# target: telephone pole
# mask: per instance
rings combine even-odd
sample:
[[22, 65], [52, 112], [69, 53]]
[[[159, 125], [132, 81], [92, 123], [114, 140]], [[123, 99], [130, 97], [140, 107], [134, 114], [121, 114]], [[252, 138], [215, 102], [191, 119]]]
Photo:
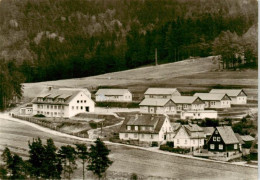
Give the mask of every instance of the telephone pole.
[[157, 48], [155, 48], [155, 66], [159, 65], [158, 64], [157, 57]]

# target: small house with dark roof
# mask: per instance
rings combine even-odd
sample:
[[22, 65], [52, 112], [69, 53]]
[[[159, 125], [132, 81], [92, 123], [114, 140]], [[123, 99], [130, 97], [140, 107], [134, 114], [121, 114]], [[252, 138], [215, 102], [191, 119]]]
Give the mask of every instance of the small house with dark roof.
[[179, 112], [185, 110], [204, 110], [204, 106], [205, 106], [204, 102], [198, 97], [192, 96], [175, 96], [170, 99], [176, 104], [177, 110]]
[[157, 142], [160, 144], [167, 141], [171, 140], [172, 130], [172, 128], [168, 117], [163, 115], [152, 115], [148, 114], [144, 115], [140, 115], [136, 114], [137, 115], [128, 116], [124, 121], [120, 129], [119, 134], [119, 138], [122, 140], [136, 140], [144, 142], [152, 143], [153, 142]]
[[148, 88], [144, 94], [145, 98], [164, 98], [169, 99], [174, 96], [181, 96], [180, 92], [175, 88]]
[[223, 154], [227, 157], [234, 155], [233, 154], [239, 153], [239, 141], [236, 136], [231, 127], [229, 126], [222, 126], [220, 127], [216, 127], [208, 142], [208, 151], [216, 153], [225, 153]]
[[189, 148], [193, 151], [193, 150], [198, 149], [203, 147], [205, 137], [203, 129], [196, 124], [189, 124], [187, 125], [180, 125], [176, 131], [175, 131], [173, 139], [174, 139], [174, 147]]
[[231, 104], [247, 104], [247, 95], [244, 91], [243, 89], [213, 89], [209, 92], [215, 94], [227, 94], [231, 99]]
[[95, 96], [96, 102], [132, 102], [132, 93], [127, 89], [100, 89], [96, 92]]
[[170, 99], [160, 99], [146, 98], [139, 104], [140, 108], [140, 112], [142, 113], [159, 114], [175, 114], [177, 113], [176, 108], [176, 106], [174, 102]]
[[211, 108], [215, 109], [222, 108], [230, 108], [231, 106], [231, 99], [227, 94], [223, 94], [219, 93], [220, 94], [208, 93], [195, 93], [194, 96], [199, 97], [205, 104], [205, 108]]
[[76, 115], [77, 114], [87, 112], [93, 112], [95, 107], [95, 105], [94, 101], [90, 98], [88, 94], [85, 93], [85, 90], [78, 90], [66, 88], [67, 89], [50, 89], [46, 91], [44, 91], [38, 95], [32, 100], [33, 108], [33, 114], [42, 114], [46, 116], [47, 117], [71, 117]]

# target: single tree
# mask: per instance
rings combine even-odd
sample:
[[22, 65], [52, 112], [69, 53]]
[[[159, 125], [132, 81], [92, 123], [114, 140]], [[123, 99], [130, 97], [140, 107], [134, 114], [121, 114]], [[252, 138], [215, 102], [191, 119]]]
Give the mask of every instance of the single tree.
[[46, 155], [45, 153], [45, 149], [40, 138], [36, 138], [38, 139], [33, 139], [33, 141], [32, 143], [28, 142], [29, 148], [29, 159], [28, 161], [31, 167], [30, 170], [30, 174], [34, 177], [38, 178], [43, 176], [43, 163]]
[[52, 139], [50, 138], [51, 139], [47, 139], [47, 141], [46, 145], [44, 145], [45, 150], [45, 154], [42, 166], [43, 178], [50, 179], [59, 179], [61, 178], [62, 168], [61, 162], [60, 157], [59, 159], [57, 152], [56, 154], [57, 149]]
[[82, 171], [83, 175], [83, 180], [85, 179], [85, 164], [88, 158], [88, 153], [86, 144], [82, 143], [84, 144], [76, 144], [77, 155], [80, 160], [81, 158], [82, 162], [83, 172]]
[[97, 175], [99, 179], [103, 176], [103, 174], [107, 169], [113, 162], [108, 158], [110, 151], [105, 145], [98, 137], [96, 141], [95, 140], [95, 145], [91, 145], [90, 151], [89, 154], [89, 163], [87, 167], [87, 169], [91, 171], [96, 175]]
[[[59, 156], [61, 159], [62, 165], [63, 163], [64, 178], [66, 178], [70, 179], [71, 177], [71, 175], [77, 167], [76, 162], [77, 157], [76, 154], [75, 148], [69, 145], [65, 146], [61, 146], [61, 147], [59, 151]], [[67, 175], [69, 176], [66, 176]]]

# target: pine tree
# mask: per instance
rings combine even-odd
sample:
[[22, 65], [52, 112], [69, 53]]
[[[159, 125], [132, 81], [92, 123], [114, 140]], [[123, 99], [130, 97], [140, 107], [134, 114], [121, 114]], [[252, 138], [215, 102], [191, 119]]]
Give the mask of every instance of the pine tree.
[[107, 169], [113, 162], [108, 158], [110, 151], [100, 139], [99, 138], [95, 141], [95, 145], [91, 145], [90, 151], [89, 154], [89, 163], [87, 167], [87, 169], [91, 171], [96, 175], [97, 175], [99, 179], [103, 176], [103, 174]]
[[88, 153], [86, 144], [76, 144], [77, 154], [78, 158], [82, 160], [83, 174], [83, 180], [85, 179], [85, 165], [86, 161], [88, 158]]

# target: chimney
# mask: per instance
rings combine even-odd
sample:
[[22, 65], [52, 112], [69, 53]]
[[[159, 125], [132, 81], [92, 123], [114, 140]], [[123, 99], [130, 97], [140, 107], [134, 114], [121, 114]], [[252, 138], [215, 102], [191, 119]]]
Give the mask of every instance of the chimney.
[[51, 91], [53, 88], [53, 86], [47, 85], [47, 87], [46, 87], [48, 91]]

